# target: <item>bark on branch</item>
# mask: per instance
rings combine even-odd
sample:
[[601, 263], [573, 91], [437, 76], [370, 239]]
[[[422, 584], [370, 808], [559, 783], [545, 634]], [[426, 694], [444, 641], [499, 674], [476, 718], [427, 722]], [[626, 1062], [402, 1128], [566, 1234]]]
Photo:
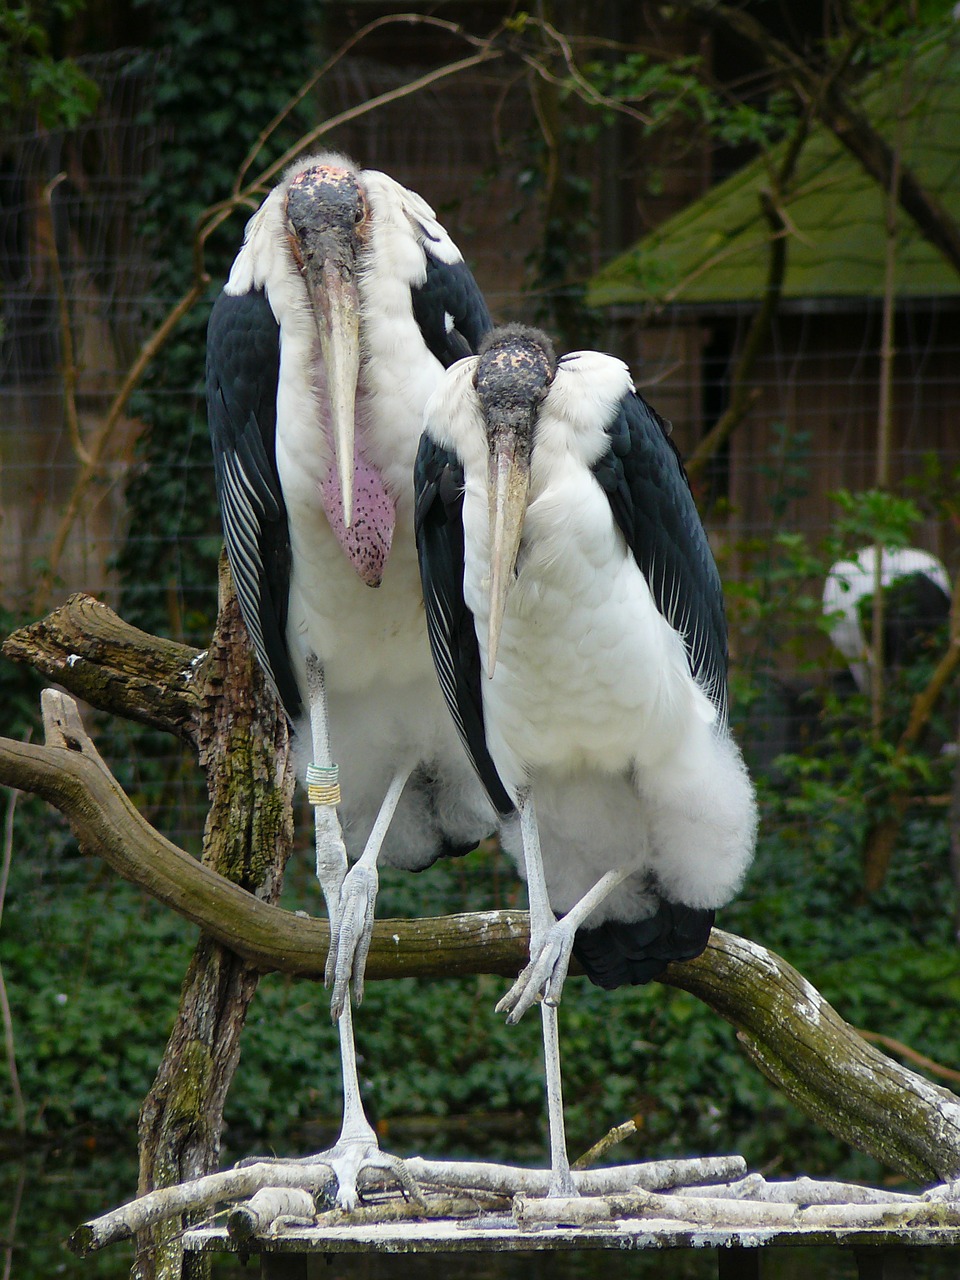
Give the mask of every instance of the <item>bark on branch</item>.
[[[808, 1116], [885, 1164], [920, 1181], [948, 1180], [960, 1176], [960, 1098], [889, 1059], [861, 1038], [794, 968], [765, 948], [715, 929], [705, 954], [696, 961], [670, 967], [664, 982], [692, 993], [737, 1027], [748, 1055]], [[142, 886], [263, 971], [273, 970], [321, 980], [329, 941], [326, 924], [270, 906], [201, 865], [150, 827], [123, 793], [84, 734], [78, 720], [63, 740], [42, 746], [0, 739], [0, 781], [40, 794], [66, 814], [83, 848], [101, 855], [120, 874]], [[437, 977], [480, 972], [513, 976], [525, 961], [527, 944], [526, 913], [491, 912], [413, 921], [378, 921], [366, 971], [371, 979], [401, 976]]]
[[87, 594], [76, 593], [49, 615], [12, 633], [1, 646], [4, 657], [32, 667], [98, 709], [169, 732], [196, 747], [201, 703], [204, 651], [142, 632], [124, 621], [106, 605]]

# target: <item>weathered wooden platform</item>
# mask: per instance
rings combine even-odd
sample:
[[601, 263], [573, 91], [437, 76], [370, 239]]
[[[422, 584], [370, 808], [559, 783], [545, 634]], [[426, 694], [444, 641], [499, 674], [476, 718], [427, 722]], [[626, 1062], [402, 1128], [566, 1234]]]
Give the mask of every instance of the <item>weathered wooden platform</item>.
[[[860, 1280], [907, 1280], [915, 1274], [911, 1261], [917, 1249], [953, 1247], [960, 1250], [960, 1227], [781, 1228], [705, 1228], [668, 1220], [619, 1221], [586, 1227], [519, 1227], [506, 1215], [484, 1215], [461, 1221], [383, 1223], [371, 1226], [293, 1227], [239, 1244], [229, 1237], [225, 1226], [204, 1226], [187, 1231], [182, 1241], [186, 1253], [233, 1253], [259, 1259], [261, 1280], [313, 1280], [329, 1273], [325, 1261], [332, 1255], [357, 1254], [393, 1256], [428, 1255], [459, 1255], [463, 1263], [470, 1254], [617, 1251], [714, 1250], [718, 1280], [760, 1280], [763, 1254], [770, 1249], [806, 1246], [837, 1247], [854, 1252]], [[378, 1274], [391, 1275], [394, 1268], [385, 1261]]]

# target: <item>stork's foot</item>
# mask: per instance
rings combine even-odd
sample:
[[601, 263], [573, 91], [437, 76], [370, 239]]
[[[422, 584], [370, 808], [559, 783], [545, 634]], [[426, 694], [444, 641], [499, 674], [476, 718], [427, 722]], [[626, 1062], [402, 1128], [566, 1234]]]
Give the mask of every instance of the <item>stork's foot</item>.
[[378, 874], [375, 862], [365, 863], [362, 858], [348, 872], [341, 887], [336, 919], [331, 928], [331, 940], [325, 972], [327, 985], [332, 986], [331, 1013], [334, 1022], [339, 1019], [352, 989], [354, 999], [358, 1005], [363, 997], [365, 967], [372, 938], [375, 906], [378, 889]]
[[559, 1004], [570, 961], [576, 928], [567, 918], [556, 922], [547, 931], [542, 943], [531, 947], [531, 961], [520, 974], [511, 988], [497, 1004], [496, 1011], [507, 1014], [507, 1022], [513, 1026], [539, 997], [547, 1004], [555, 1006]]
[[394, 1178], [405, 1198], [419, 1205], [425, 1202], [419, 1185], [401, 1158], [381, 1150], [375, 1141], [347, 1139], [341, 1138], [334, 1147], [316, 1154], [299, 1158], [257, 1157], [248, 1158], [240, 1162], [238, 1167], [264, 1162], [277, 1166], [294, 1167], [301, 1169], [323, 1166], [329, 1169], [337, 1185], [335, 1206], [345, 1211], [356, 1209], [360, 1199], [358, 1180], [362, 1172], [370, 1170]]

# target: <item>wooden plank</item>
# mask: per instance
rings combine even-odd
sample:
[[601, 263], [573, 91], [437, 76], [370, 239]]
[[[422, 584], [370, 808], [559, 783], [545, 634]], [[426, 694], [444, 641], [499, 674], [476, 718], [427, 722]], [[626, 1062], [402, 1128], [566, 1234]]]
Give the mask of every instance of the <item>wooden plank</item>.
[[[700, 1227], [656, 1218], [576, 1228], [558, 1227], [522, 1231], [503, 1217], [485, 1224], [480, 1220], [458, 1223], [453, 1221], [380, 1223], [375, 1225], [287, 1229], [277, 1236], [247, 1241], [240, 1247], [230, 1240], [224, 1227], [198, 1227], [184, 1234], [184, 1250], [199, 1253], [231, 1252], [315, 1255], [355, 1253], [459, 1254], [497, 1252], [533, 1252], [609, 1250], [720, 1249], [744, 1254], [759, 1254], [763, 1249], [802, 1246], [844, 1247], [863, 1253], [867, 1264], [878, 1259], [881, 1250], [901, 1251], [934, 1246], [960, 1248], [960, 1227], [925, 1227], [891, 1230], [884, 1227], [849, 1229], [763, 1227], [758, 1229]], [[882, 1271], [883, 1280], [891, 1279]]]

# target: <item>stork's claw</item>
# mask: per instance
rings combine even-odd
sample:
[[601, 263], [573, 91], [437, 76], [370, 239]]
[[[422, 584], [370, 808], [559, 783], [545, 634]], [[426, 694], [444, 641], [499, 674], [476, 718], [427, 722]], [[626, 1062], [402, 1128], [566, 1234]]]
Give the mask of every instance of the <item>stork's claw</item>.
[[497, 1004], [496, 1012], [507, 1013], [507, 1024], [514, 1025], [540, 996], [549, 1005], [559, 1005], [570, 961], [575, 933], [575, 926], [565, 919], [555, 923], [547, 932], [542, 943], [531, 948], [531, 961], [520, 974], [511, 988]]
[[352, 987], [354, 999], [358, 1005], [363, 997], [365, 968], [373, 932], [374, 913], [379, 881], [375, 861], [365, 861], [362, 857], [349, 871], [342, 884], [336, 920], [331, 924], [331, 942], [325, 972], [327, 985], [332, 985], [331, 1014], [334, 1021], [339, 1019]]
[[397, 1182], [405, 1198], [420, 1206], [425, 1204], [422, 1190], [401, 1158], [381, 1150], [374, 1141], [341, 1138], [334, 1147], [316, 1154], [300, 1158], [252, 1157], [240, 1161], [237, 1168], [263, 1162], [279, 1166], [306, 1168], [315, 1165], [328, 1167], [337, 1181], [336, 1206], [346, 1212], [355, 1209], [359, 1201], [358, 1178], [363, 1170], [376, 1170], [391, 1175]]

